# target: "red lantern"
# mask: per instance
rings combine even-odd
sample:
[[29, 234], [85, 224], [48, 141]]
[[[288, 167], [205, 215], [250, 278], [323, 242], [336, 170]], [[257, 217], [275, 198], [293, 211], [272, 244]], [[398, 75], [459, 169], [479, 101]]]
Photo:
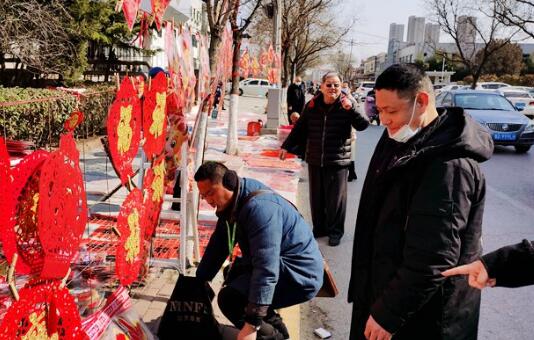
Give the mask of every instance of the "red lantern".
[[88, 339], [86, 334], [82, 331], [81, 324], [81, 319], [75, 302], [67, 288], [61, 286], [61, 281], [57, 281], [47, 283], [29, 284], [22, 288], [19, 293], [20, 297], [19, 301], [14, 302], [7, 312], [0, 327], [0, 339], [4, 340], [23, 339], [77, 339]]
[[59, 149], [53, 152], [42, 167], [39, 189], [39, 213], [38, 224], [39, 236], [44, 252], [44, 261], [40, 276], [47, 279], [62, 278], [68, 270], [72, 259], [78, 250], [81, 236], [85, 228], [87, 220], [87, 207], [83, 179], [79, 164], [79, 156], [72, 133], [61, 136]]
[[145, 141], [143, 148], [148, 159], [152, 160], [154, 156], [162, 153], [164, 147], [167, 128], [166, 101], [167, 80], [163, 72], [160, 72], [151, 80], [150, 87], [145, 96], [143, 107], [143, 134]]
[[122, 82], [115, 100], [110, 108], [109, 114], [107, 120], [107, 128], [109, 143], [109, 150], [113, 164], [118, 173], [122, 183], [124, 184], [128, 182], [128, 178], [133, 176], [132, 162], [137, 154], [140, 142], [141, 120], [141, 105], [135, 89], [130, 79], [126, 76]]
[[17, 273], [27, 274], [31, 272], [37, 273], [42, 264], [44, 254], [40, 241], [38, 233], [38, 228], [39, 180], [43, 163], [50, 157], [47, 151], [39, 150], [23, 158], [19, 164], [13, 169], [12, 174], [13, 180], [10, 186], [9, 202], [3, 206], [0, 224], [4, 227], [0, 236], [2, 238], [3, 248], [6, 257], [10, 263], [14, 254], [18, 253], [20, 258], [17, 262], [16, 269]]
[[143, 224], [145, 211], [142, 191], [136, 188], [131, 191], [123, 203], [120, 210], [117, 220], [117, 224], [120, 234], [120, 240], [117, 247], [116, 258], [116, 272], [121, 284], [125, 286], [130, 285], [137, 277], [140, 269], [143, 256], [143, 242], [144, 228]]

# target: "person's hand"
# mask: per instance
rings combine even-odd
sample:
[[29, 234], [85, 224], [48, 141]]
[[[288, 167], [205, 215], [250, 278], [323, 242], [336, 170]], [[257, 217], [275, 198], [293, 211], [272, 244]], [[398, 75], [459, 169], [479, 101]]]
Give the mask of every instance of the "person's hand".
[[287, 155], [287, 150], [283, 149], [281, 149], [280, 152], [279, 156], [280, 160], [285, 160]]
[[257, 338], [257, 333], [252, 325], [245, 323], [245, 324], [238, 334], [237, 339], [238, 340], [256, 340]]
[[384, 329], [376, 322], [372, 316], [370, 316], [366, 324], [366, 327], [364, 333], [366, 339], [371, 340], [390, 340], [392, 336], [392, 334], [391, 334]]
[[468, 275], [468, 281], [469, 285], [475, 288], [482, 289], [486, 287], [493, 287], [496, 283], [496, 279], [490, 279], [487, 271], [485, 267], [481, 261], [478, 260], [469, 264], [460, 266], [445, 271], [441, 274], [447, 277], [457, 275]]
[[342, 107], [346, 110], [348, 110], [352, 109], [353, 105], [351, 101], [346, 97], [344, 97], [341, 102], [342, 103]]

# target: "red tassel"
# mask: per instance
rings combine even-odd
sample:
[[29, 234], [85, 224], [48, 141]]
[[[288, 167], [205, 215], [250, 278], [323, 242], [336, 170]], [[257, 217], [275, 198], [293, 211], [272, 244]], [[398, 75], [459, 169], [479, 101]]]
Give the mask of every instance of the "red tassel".
[[56, 300], [53, 296], [48, 307], [47, 322], [47, 327], [48, 337], [52, 337], [54, 334], [58, 333], [58, 317], [57, 313]]

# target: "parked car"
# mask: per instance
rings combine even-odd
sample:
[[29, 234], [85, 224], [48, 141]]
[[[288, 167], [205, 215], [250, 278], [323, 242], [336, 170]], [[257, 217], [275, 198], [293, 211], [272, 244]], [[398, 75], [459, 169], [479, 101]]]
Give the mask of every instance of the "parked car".
[[511, 85], [505, 83], [499, 82], [478, 82], [476, 85], [475, 89], [478, 90], [494, 90], [506, 87], [510, 87]]
[[534, 119], [534, 99], [530, 93], [526, 91], [509, 87], [505, 87], [498, 90], [497, 91], [510, 101], [514, 105], [518, 111], [520, 111], [525, 115], [531, 119]]
[[[270, 84], [268, 80], [266, 79], [250, 78], [240, 80], [239, 85], [239, 95], [250, 96], [266, 97], [268, 92], [268, 88], [274, 88], [274, 85]], [[230, 94], [231, 86], [231, 82], [228, 82], [226, 92]]]
[[511, 86], [506, 88], [507, 89], [514, 89], [521, 90], [529, 92], [529, 93], [534, 99], [534, 87], [520, 86]]
[[370, 91], [374, 88], [375, 84], [375, 82], [373, 81], [362, 81], [357, 88], [355, 92], [358, 94], [359, 98], [363, 100], [367, 95], [369, 91]]
[[489, 130], [496, 145], [514, 146], [517, 153], [526, 153], [534, 143], [534, 121], [529, 119], [515, 108], [506, 98], [498, 93], [494, 92], [479, 90], [458, 90], [442, 92], [436, 98], [436, 105], [439, 107], [449, 107], [454, 106], [461, 107], [479, 123], [484, 126]]
[[462, 85], [455, 84], [451, 84], [447, 85], [442, 84], [442, 86], [437, 88], [435, 86], [437, 85], [434, 85], [435, 94], [437, 95], [442, 92], [447, 91], [457, 90], [463, 87], [462, 86]]

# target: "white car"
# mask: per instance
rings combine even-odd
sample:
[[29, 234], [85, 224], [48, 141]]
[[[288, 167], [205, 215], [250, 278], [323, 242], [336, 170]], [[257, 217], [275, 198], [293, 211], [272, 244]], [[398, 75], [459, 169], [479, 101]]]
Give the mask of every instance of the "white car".
[[478, 82], [475, 89], [478, 90], [495, 90], [500, 89], [506, 87], [510, 87], [510, 85], [505, 83], [499, 82]]
[[530, 93], [524, 90], [517, 89], [505, 87], [498, 90], [498, 92], [506, 98], [520, 111], [525, 115], [531, 119], [534, 119], [534, 98], [530, 94]]
[[239, 94], [245, 96], [251, 96], [266, 97], [269, 89], [274, 87], [274, 85], [271, 85], [267, 79], [248, 78], [241, 81], [239, 85]]
[[450, 85], [445, 85], [437, 89], [435, 87], [434, 91], [436, 95], [437, 95], [442, 92], [457, 90], [462, 89], [463, 85], [453, 84], [448, 84]]
[[375, 82], [373, 81], [362, 81], [359, 85], [355, 92], [360, 98], [364, 98], [367, 96], [368, 92], [372, 90], [374, 88], [375, 84]]

